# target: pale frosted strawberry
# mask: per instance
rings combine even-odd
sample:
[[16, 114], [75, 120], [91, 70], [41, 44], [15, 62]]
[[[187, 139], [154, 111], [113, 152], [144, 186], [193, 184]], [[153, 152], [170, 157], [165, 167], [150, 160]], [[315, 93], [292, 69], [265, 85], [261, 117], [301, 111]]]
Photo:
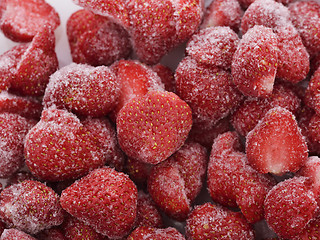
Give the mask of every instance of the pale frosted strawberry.
[[0, 238], [2, 240], [37, 240], [37, 239], [26, 233], [17, 229], [12, 228], [10, 229], [5, 229], [3, 233]]

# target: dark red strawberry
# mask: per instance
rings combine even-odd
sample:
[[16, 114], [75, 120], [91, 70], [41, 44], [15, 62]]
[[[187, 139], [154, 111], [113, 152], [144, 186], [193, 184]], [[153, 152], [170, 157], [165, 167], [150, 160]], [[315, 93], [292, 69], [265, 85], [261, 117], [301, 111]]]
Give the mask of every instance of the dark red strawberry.
[[116, 5], [113, 1], [107, 0], [94, 0], [96, 1], [89, 0], [91, 1], [83, 0], [74, 0], [72, 1], [86, 9], [91, 11], [96, 14], [104, 16], [112, 19], [117, 22], [121, 24], [125, 27], [129, 27], [130, 24], [129, 19], [127, 7], [127, 0], [123, 0], [117, 1]]
[[52, 6], [47, 3], [43, 0], [3, 0], [0, 4], [0, 27], [6, 37], [7, 37], [14, 41], [21, 42], [29, 42], [39, 31], [44, 25], [49, 28], [56, 29], [60, 24], [60, 19], [58, 14]]
[[201, 27], [204, 28], [216, 26], [227, 26], [234, 30], [235, 32], [239, 32], [241, 18], [243, 14], [243, 11], [240, 6], [239, 1], [235, 0], [215, 0], [210, 3], [205, 12], [203, 23], [202, 23]]
[[24, 171], [20, 171], [12, 175], [8, 178], [6, 183], [6, 187], [11, 186], [11, 185], [20, 183], [26, 180], [37, 180], [30, 172]]
[[18, 114], [23, 117], [27, 118], [36, 119], [36, 120], [40, 119], [41, 114], [42, 110], [43, 107], [41, 103], [35, 99], [31, 98], [23, 97], [14, 95], [4, 91], [0, 93], [0, 112], [5, 112]]
[[254, 232], [241, 213], [232, 211], [209, 203], [205, 203], [205, 204], [198, 206], [192, 211], [187, 220], [186, 229], [186, 238], [189, 240], [194, 240], [217, 239], [228, 239], [251, 240], [255, 239]]
[[318, 67], [318, 68], [314, 73], [311, 78], [308, 84], [305, 94], [305, 100], [304, 98], [306, 105], [307, 105], [313, 109], [314, 109], [317, 114], [320, 115], [320, 97], [319, 92], [320, 86], [319, 88], [320, 82], [320, 67]]
[[152, 70], [156, 72], [161, 79], [161, 80], [165, 87], [165, 90], [171, 92], [176, 92], [175, 87], [175, 83], [174, 72], [168, 67], [160, 63], [153, 66], [152, 65]]
[[203, 29], [198, 33], [193, 35], [189, 41], [187, 45], [186, 50], [187, 54], [189, 55], [199, 63], [207, 64], [207, 65], [225, 68], [226, 69], [230, 69], [233, 55], [237, 48], [239, 42], [239, 38], [237, 34], [232, 30], [228, 27], [222, 27], [218, 26], [216, 27], [211, 27]]
[[17, 239], [26, 240], [37, 240], [37, 239], [26, 233], [17, 229], [12, 228], [10, 229], [5, 229], [3, 233], [0, 238], [2, 240], [19, 240]]
[[46, 240], [68, 240], [63, 232], [60, 228], [61, 227], [52, 227], [54, 228], [47, 229], [42, 231], [36, 235], [37, 239]]
[[75, 115], [64, 110], [48, 109], [43, 111], [41, 119], [29, 132], [25, 141], [25, 151], [26, 163], [32, 174], [40, 179], [50, 181], [63, 181], [69, 179], [75, 179], [86, 174], [91, 170], [104, 165], [106, 161], [103, 149], [100, 146], [101, 143], [96, 140], [94, 135], [85, 127]]
[[194, 126], [204, 129], [212, 128], [219, 120], [226, 117], [240, 102], [243, 96], [236, 88], [232, 80], [232, 76], [227, 71], [213, 67], [211, 68], [207, 66], [200, 64], [190, 57], [185, 57], [179, 64], [175, 74], [177, 93], [180, 97], [190, 105], [193, 114]]
[[62, 208], [60, 207], [58, 195], [49, 187], [37, 181], [27, 180], [20, 183], [9, 186], [2, 191], [0, 197], [0, 217], [9, 227], [13, 227], [31, 234], [35, 234], [50, 227], [60, 225], [62, 222], [64, 217]]
[[115, 74], [119, 82], [120, 88], [120, 94], [117, 105], [112, 113], [112, 117], [114, 121], [116, 121], [116, 117], [121, 108], [131, 99], [135, 97], [140, 97], [144, 95], [151, 90], [162, 90], [165, 88], [161, 82], [161, 78], [151, 68], [144, 64], [138, 61], [132, 60], [121, 60], [111, 66], [111, 68]]
[[14, 70], [14, 76], [15, 77], [11, 78], [10, 85], [11, 85], [9, 90], [18, 93], [22, 95], [39, 96], [43, 95], [47, 84], [49, 81], [49, 76], [57, 70], [58, 66], [58, 61], [57, 56], [55, 52], [55, 38], [54, 33], [52, 29], [45, 26], [40, 28], [30, 44], [29, 43], [28, 47], [20, 58]]
[[304, 229], [312, 218], [313, 218], [317, 208], [317, 203], [313, 194], [308, 187], [309, 184], [307, 178], [303, 177], [295, 177], [279, 183], [271, 189], [266, 197], [264, 205], [265, 213], [265, 218], [268, 224], [280, 237], [292, 239]]
[[186, 139], [191, 128], [192, 122], [191, 110], [187, 103], [182, 100], [174, 93], [161, 91], [149, 91], [146, 95], [131, 99], [120, 111], [117, 118], [117, 133], [119, 143], [123, 151], [130, 157], [147, 163], [156, 164], [166, 159], [181, 147]]
[[281, 107], [276, 107], [269, 110], [264, 117], [247, 136], [246, 143], [246, 151], [248, 159], [251, 165], [261, 173], [272, 173], [278, 175], [282, 175], [287, 172], [297, 172], [307, 159], [308, 151], [306, 141], [302, 135], [295, 118], [291, 112]]
[[146, 186], [148, 177], [153, 166], [152, 164], [147, 163], [130, 158], [128, 158], [125, 165], [125, 171], [136, 184], [141, 187], [145, 187]]
[[73, 63], [62, 68], [50, 76], [50, 81], [47, 87], [44, 98], [44, 103], [45, 107], [55, 106], [59, 108], [65, 108], [77, 114], [85, 116], [100, 117], [104, 116], [110, 112], [116, 105], [118, 100], [120, 90], [118, 85], [118, 81], [116, 77], [110, 69], [111, 68], [105, 66], [95, 67], [83, 64], [77, 64]]
[[134, 183], [130, 180], [128, 176], [111, 168], [104, 167], [99, 169], [94, 170], [87, 175], [76, 182], [62, 192], [60, 200], [61, 206], [70, 214], [90, 226], [98, 232], [111, 238], [120, 238], [128, 234], [133, 226], [136, 217], [137, 201], [137, 189]]
[[131, 45], [128, 33], [119, 25], [113, 22], [109, 19], [95, 14], [87, 10], [83, 9], [77, 11], [70, 16], [67, 22], [67, 33], [73, 61], [77, 63], [86, 63], [94, 66], [105, 65], [109, 65], [117, 60], [128, 57], [131, 52]]
[[315, 1], [300, 1], [292, 3], [288, 6], [290, 13], [291, 18], [294, 25], [297, 29], [302, 39], [304, 45], [307, 49], [310, 55], [314, 55], [320, 51], [320, 6], [319, 2]]
[[199, 193], [202, 188], [207, 164], [207, 153], [204, 147], [197, 143], [186, 143], [183, 147], [173, 154], [173, 156], [166, 161], [159, 164], [153, 168], [148, 179], [148, 190], [152, 198], [160, 209], [164, 211], [169, 216], [179, 221], [185, 220], [191, 208], [191, 205]]
[[27, 119], [16, 114], [8, 113], [0, 113], [0, 136], [1, 140], [0, 151], [0, 177], [5, 178], [9, 177], [19, 170], [23, 166], [24, 162], [24, 142], [28, 131], [32, 128], [35, 123]]
[[265, 97], [271, 94], [272, 92], [276, 74], [278, 58], [278, 43], [277, 36], [273, 33], [272, 29], [262, 26], [255, 26], [248, 30], [243, 36], [233, 57], [231, 68], [233, 80], [239, 90], [245, 95], [255, 97]]
[[172, 227], [164, 228], [165, 229], [151, 227], [143, 226], [136, 228], [127, 238], [127, 240], [151, 240], [155, 239], [160, 240], [185, 240], [184, 236], [176, 229]]

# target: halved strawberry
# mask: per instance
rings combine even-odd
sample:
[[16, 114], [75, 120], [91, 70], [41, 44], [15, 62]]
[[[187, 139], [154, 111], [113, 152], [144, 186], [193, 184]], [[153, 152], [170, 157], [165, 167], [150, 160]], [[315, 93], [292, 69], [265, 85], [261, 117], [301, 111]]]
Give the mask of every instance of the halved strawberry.
[[0, 218], [10, 227], [14, 227], [20, 230], [33, 234], [35, 234], [50, 227], [59, 225], [62, 223], [64, 216], [63, 211], [59, 203], [59, 197], [52, 189], [44, 184], [37, 181], [27, 180], [20, 183], [9, 186], [2, 191], [0, 197]]
[[55, 38], [54, 33], [52, 29], [45, 26], [40, 28], [30, 44], [23, 54], [20, 58], [14, 70], [14, 76], [15, 77], [11, 78], [10, 85], [11, 85], [9, 90], [18, 93], [22, 95], [41, 96], [43, 95], [47, 84], [49, 81], [49, 76], [57, 70], [58, 66], [58, 61], [57, 56], [55, 52]]
[[133, 226], [136, 217], [137, 203], [137, 189], [134, 183], [124, 173], [118, 172], [111, 168], [106, 167], [94, 170], [87, 175], [76, 182], [62, 192], [60, 200], [61, 206], [70, 214], [90, 226], [98, 232], [111, 238], [120, 238], [128, 234]]
[[172, 227], [168, 227], [163, 229], [162, 228], [158, 228], [143, 226], [136, 228], [127, 238], [127, 240], [150, 240], [154, 239], [161, 240], [185, 240], [184, 236], [176, 229]]
[[109, 19], [95, 14], [90, 11], [83, 9], [81, 9], [72, 14], [67, 21], [67, 33], [73, 61], [77, 63], [86, 63], [94, 66], [105, 65], [109, 65], [117, 60], [128, 57], [131, 52], [131, 45], [128, 33], [119, 25], [113, 22]]
[[205, 148], [199, 144], [190, 142], [185, 144], [175, 153], [167, 160], [159, 164], [152, 169], [148, 181], [148, 190], [152, 198], [160, 209], [164, 211], [168, 216], [180, 221], [185, 220], [191, 208], [191, 205], [199, 193], [203, 185], [207, 162], [207, 153]]
[[170, 92], [154, 91], [150, 91], [142, 97], [136, 97], [130, 100], [120, 111], [117, 118], [117, 133], [119, 143], [123, 151], [130, 157], [147, 163], [156, 164], [166, 159], [181, 147], [186, 139], [191, 128], [192, 122], [191, 110], [187, 103], [182, 100], [176, 95]]
[[61, 181], [69, 179], [75, 179], [86, 174], [91, 170], [104, 165], [106, 161], [104, 152], [95, 136], [85, 127], [75, 115], [64, 110], [59, 110], [50, 108], [42, 112], [41, 120], [29, 131], [25, 141], [25, 151], [26, 163], [32, 174], [41, 179], [49, 181]]
[[0, 239], [3, 240], [13, 240], [17, 239], [30, 240], [37, 240], [37, 239], [28, 234], [24, 232], [14, 228], [9, 228], [11, 229], [5, 229]]
[[243, 97], [241, 93], [236, 88], [232, 81], [232, 77], [229, 72], [215, 67], [209, 67], [199, 63], [190, 57], [185, 57], [179, 64], [175, 74], [177, 93], [181, 98], [189, 104], [192, 110], [194, 125], [204, 129], [212, 128], [219, 120], [225, 117], [239, 104]]
[[206, 203], [197, 207], [192, 211], [187, 220], [186, 231], [186, 235], [187, 239], [191, 240], [202, 239], [227, 239], [250, 240], [254, 240], [254, 234], [253, 230], [247, 222], [241, 213], [237, 212], [233, 212], [228, 209], [220, 207], [211, 203]]
[[271, 94], [272, 92], [276, 74], [278, 58], [278, 41], [277, 36], [273, 33], [272, 29], [262, 26], [255, 26], [248, 30], [243, 36], [233, 57], [231, 68], [233, 80], [239, 90], [244, 94], [248, 96], [259, 97], [265, 97]]
[[271, 189], [266, 197], [264, 205], [265, 213], [265, 218], [268, 224], [280, 237], [292, 239], [294, 237], [304, 230], [307, 225], [314, 216], [317, 208], [317, 203], [313, 194], [310, 190], [307, 178], [303, 177], [295, 177], [279, 183]]
[[269, 110], [264, 117], [247, 136], [246, 141], [246, 151], [248, 159], [251, 165], [261, 173], [272, 173], [278, 175], [282, 175], [287, 172], [296, 172], [305, 162], [308, 156], [308, 151], [306, 141], [302, 135], [294, 116], [291, 112], [281, 107], [276, 107]]
[[44, 25], [53, 29], [56, 29], [60, 24], [60, 19], [58, 14], [52, 6], [45, 2], [45, 0], [3, 0], [0, 4], [0, 27], [6, 37], [7, 37], [14, 41], [21, 42], [29, 42], [39, 31]]
[[243, 11], [238, 1], [236, 0], [215, 0], [210, 3], [205, 12], [204, 18], [202, 24], [201, 23], [201, 28], [205, 28], [215, 26], [227, 26], [229, 27], [236, 32], [239, 32], [241, 18], [243, 14]]
[[62, 68], [50, 76], [50, 81], [46, 89], [44, 99], [43, 101], [46, 108], [53, 106], [71, 111], [77, 114], [85, 116], [100, 117], [104, 116], [110, 112], [115, 107], [118, 100], [120, 90], [118, 84], [118, 80], [109, 67], [103, 66], [95, 67], [84, 64], [77, 64], [73, 63]]
[[239, 38], [237, 34], [232, 30], [228, 27], [222, 27], [219, 26], [215, 27], [211, 27], [203, 29], [196, 34], [192, 36], [187, 45], [186, 50], [187, 54], [189, 55], [198, 62], [212, 66], [221, 67], [227, 69], [231, 68], [232, 57], [237, 48], [239, 42]]

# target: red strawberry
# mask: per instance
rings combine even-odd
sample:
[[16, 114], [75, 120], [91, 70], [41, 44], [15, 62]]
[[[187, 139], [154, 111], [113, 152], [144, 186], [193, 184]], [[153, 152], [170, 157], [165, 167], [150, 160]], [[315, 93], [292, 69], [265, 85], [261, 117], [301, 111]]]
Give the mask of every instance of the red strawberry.
[[9, 83], [11, 84], [10, 91], [16, 92], [22, 95], [41, 96], [43, 95], [47, 84], [49, 81], [49, 76], [57, 70], [58, 66], [58, 61], [57, 56], [55, 52], [55, 38], [54, 33], [52, 29], [44, 26], [37, 33], [28, 47], [20, 58], [14, 70], [14, 76]]
[[309, 107], [313, 108], [318, 115], [320, 115], [320, 97], [319, 92], [320, 86], [319, 88], [320, 80], [320, 67], [318, 67], [318, 68], [314, 73], [311, 78], [308, 84], [308, 86], [305, 93], [305, 102]]
[[62, 231], [59, 227], [52, 227], [54, 228], [47, 229], [43, 231], [36, 235], [37, 239], [46, 240], [67, 240], [67, 239]]
[[125, 171], [130, 177], [138, 186], [145, 187], [147, 182], [147, 179], [153, 166], [152, 164], [147, 163], [130, 158], [128, 158], [125, 165]]
[[307, 132], [309, 140], [311, 140], [312, 143], [314, 143], [319, 146], [320, 142], [320, 133], [319, 129], [320, 123], [320, 119], [319, 115], [315, 114], [310, 118], [310, 120], [307, 128]]
[[24, 240], [37, 240], [37, 239], [26, 233], [17, 229], [12, 228], [10, 229], [5, 229], [3, 233], [0, 238], [2, 240], [19, 240], [17, 239]]
[[277, 36], [273, 33], [272, 29], [262, 26], [254, 26], [253, 28], [249, 29], [247, 33], [243, 35], [243, 36], [234, 55], [231, 67], [233, 80], [239, 90], [244, 94], [248, 96], [259, 97], [265, 97], [271, 94], [272, 92], [276, 74], [278, 58], [278, 49], [277, 45], [278, 43]]
[[253, 223], [257, 222], [263, 218], [263, 203], [266, 195], [273, 185], [273, 181], [265, 176], [260, 174], [249, 166], [248, 162], [244, 153], [238, 151], [240, 143], [240, 137], [234, 132], [228, 132], [221, 135], [216, 138], [212, 147], [207, 175], [208, 187], [209, 193], [213, 200], [225, 206], [229, 206], [234, 207], [239, 206], [243, 214], [249, 223]]
[[61, 206], [70, 214], [93, 228], [98, 232], [111, 238], [120, 238], [126, 235], [131, 229], [134, 223], [136, 217], [137, 201], [137, 188], [127, 175], [106, 167], [94, 170], [87, 175], [76, 182], [62, 192], [60, 200]]
[[185, 220], [190, 210], [191, 205], [199, 193], [203, 185], [207, 162], [207, 156], [206, 149], [198, 143], [187, 143], [170, 158], [166, 161], [159, 164], [153, 168], [148, 179], [148, 190], [152, 198], [160, 209], [164, 211], [169, 216], [179, 221]]
[[11, 185], [20, 183], [26, 180], [37, 180], [30, 172], [24, 171], [20, 171], [12, 175], [8, 178], [6, 183], [6, 187], [11, 186]]
[[190, 57], [186, 57], [180, 62], [178, 67], [176, 70], [176, 86], [178, 95], [190, 105], [193, 114], [194, 126], [204, 129], [210, 128], [220, 120], [225, 117], [239, 104], [242, 99], [242, 94], [238, 92], [232, 81], [232, 76], [227, 71], [213, 67], [212, 68], [200, 64]]
[[191, 128], [192, 122], [191, 110], [189, 106], [175, 94], [170, 92], [150, 91], [146, 95], [131, 99], [120, 111], [117, 118], [117, 134], [119, 143], [123, 151], [130, 157], [147, 163], [156, 164], [166, 159], [181, 147], [186, 139]]
[[156, 205], [149, 194], [144, 193], [143, 191], [138, 192], [137, 211], [136, 224], [134, 224], [138, 227], [143, 226], [149, 227], [160, 228], [163, 226], [163, 220], [159, 210], [157, 209]]
[[303, 230], [303, 231], [299, 233], [291, 239], [296, 240], [315, 240], [320, 239], [319, 225], [320, 223], [320, 216], [316, 217], [309, 222]]
[[202, 24], [201, 27], [204, 28], [215, 26], [228, 26], [236, 32], [239, 32], [241, 18], [243, 14], [243, 11], [240, 6], [239, 1], [235, 0], [215, 0], [210, 3], [205, 12], [204, 19]]
[[52, 226], [56, 226], [61, 224], [63, 220], [63, 212], [61, 207], [60, 207], [58, 195], [50, 188], [37, 181], [27, 180], [20, 183], [9, 186], [2, 191], [0, 197], [0, 217], [8, 226], [13, 227], [32, 234], [35, 234]]
[[189, 240], [224, 239], [230, 239], [247, 240], [254, 239], [254, 233], [250, 226], [240, 212], [233, 212], [227, 209], [219, 207], [210, 203], [206, 203], [197, 207], [192, 211], [187, 220], [186, 231], [186, 238]]
[[36, 119], [36, 120], [40, 119], [41, 113], [43, 108], [41, 103], [35, 99], [31, 98], [23, 97], [14, 95], [7, 92], [1, 92], [0, 95], [0, 112], [5, 112], [18, 114], [26, 118]]
[[165, 86], [165, 90], [171, 92], [176, 92], [175, 87], [175, 83], [174, 72], [168, 67], [160, 63], [153, 66], [152, 65], [152, 70], [156, 72], [161, 79], [161, 81], [164, 85]]
[[310, 55], [314, 55], [320, 51], [320, 6], [319, 2], [315, 1], [298, 1], [300, 2], [295, 2], [289, 5], [289, 9], [291, 18], [294, 25], [297, 29], [302, 39], [304, 45], [307, 49]]
[[305, 139], [302, 135], [294, 116], [291, 112], [281, 107], [276, 107], [269, 110], [264, 117], [247, 136], [246, 143], [246, 151], [248, 159], [251, 165], [261, 173], [272, 173], [277, 175], [281, 175], [287, 172], [296, 172], [303, 164], [307, 158], [308, 154], [308, 151]]
[[53, 29], [56, 29], [60, 24], [60, 19], [58, 14], [52, 6], [47, 3], [43, 0], [2, 0], [0, 6], [0, 27], [6, 37], [7, 37], [14, 41], [21, 42], [27, 42], [32, 40], [32, 39], [44, 25]]
[[118, 79], [120, 86], [120, 94], [117, 105], [113, 111], [112, 115], [114, 122], [116, 119], [116, 117], [121, 108], [131, 99], [135, 97], [140, 97], [144, 95], [151, 90], [162, 90], [165, 88], [161, 82], [161, 78], [151, 68], [144, 64], [138, 61], [132, 60], [121, 60], [111, 66], [111, 68], [115, 74]]
[[225, 68], [227, 69], [231, 67], [232, 57], [237, 48], [239, 42], [239, 38], [237, 34], [232, 30], [228, 27], [221, 27], [212, 27], [203, 29], [198, 33], [193, 35], [189, 41], [187, 45], [186, 50], [187, 54], [197, 61], [197, 62], [213, 66]]
[[127, 58], [131, 52], [131, 46], [128, 33], [119, 25], [102, 16], [97, 15], [87, 10], [83, 9], [77, 11], [70, 16], [67, 22], [67, 33], [73, 61], [77, 63], [86, 63], [95, 66], [112, 64], [113, 62], [122, 58]]
[[94, 135], [85, 127], [75, 115], [63, 110], [48, 109], [43, 111], [41, 119], [29, 132], [26, 138], [25, 145], [25, 151], [26, 163], [32, 174], [41, 179], [49, 181], [61, 181], [69, 179], [75, 179], [86, 174], [91, 170], [104, 165], [106, 160], [103, 150], [100, 146], [101, 143], [96, 140]]
[[24, 162], [24, 142], [27, 134], [29, 130], [33, 127], [34, 123], [16, 114], [6, 113], [0, 113], [0, 136], [1, 140], [0, 151], [0, 177], [5, 178], [10, 176], [19, 170], [23, 166]]
[[160, 228], [156, 228], [144, 226], [143, 226], [136, 228], [127, 238], [127, 240], [151, 240], [155, 239], [160, 240], [185, 240], [185, 239], [181, 233], [179, 233], [177, 229], [170, 227], [162, 229]]
[[96, 1], [91, 0], [87, 1], [88, 0], [74, 0], [72, 1], [84, 8], [91, 11], [96, 14], [104, 16], [110, 18], [115, 21], [119, 23], [125, 27], [129, 27], [130, 23], [129, 24], [129, 19], [127, 7], [127, 2], [129, 1], [123, 0], [117, 1], [116, 5], [113, 1], [107, 0], [94, 0]]
[[281, 237], [291, 239], [304, 229], [311, 219], [313, 218], [317, 208], [317, 203], [313, 193], [309, 189], [308, 185], [309, 185], [307, 178], [303, 177], [295, 177], [279, 183], [271, 189], [266, 197], [264, 205], [265, 211], [265, 218], [269, 226]]
[[300, 100], [296, 94], [287, 86], [283, 84], [275, 84], [273, 90], [272, 94], [267, 98], [249, 98], [244, 101], [240, 106], [232, 115], [231, 123], [238, 133], [245, 136], [253, 129], [264, 116], [267, 111], [274, 107], [280, 106], [287, 109], [293, 113], [297, 113], [300, 106]]
[[62, 226], [64, 234], [66, 240], [84, 240], [82, 239], [91, 240], [102, 240], [107, 239], [107, 238], [99, 233], [96, 232], [93, 228], [79, 220], [69, 215], [68, 215]]
[[65, 108], [77, 114], [85, 116], [100, 117], [104, 116], [110, 112], [116, 105], [119, 95], [118, 81], [116, 77], [110, 69], [111, 68], [105, 66], [95, 67], [83, 64], [75, 64], [73, 63], [57, 71], [50, 77], [50, 81], [47, 87], [44, 98], [44, 103], [45, 107], [55, 106], [59, 108]]

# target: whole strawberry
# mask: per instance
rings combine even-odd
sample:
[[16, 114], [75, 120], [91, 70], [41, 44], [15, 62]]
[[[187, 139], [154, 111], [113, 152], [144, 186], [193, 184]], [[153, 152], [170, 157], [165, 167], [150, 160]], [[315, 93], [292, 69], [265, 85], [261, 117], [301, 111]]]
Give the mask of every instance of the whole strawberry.
[[31, 180], [27, 180], [20, 183], [9, 186], [2, 191], [0, 197], [0, 217], [8, 226], [16, 228], [31, 234], [35, 234], [52, 226], [56, 226], [61, 224], [64, 217], [62, 208], [60, 207], [58, 195], [50, 188], [40, 182]]
[[128, 176], [111, 168], [106, 167], [94, 170], [87, 175], [76, 182], [62, 192], [60, 200], [62, 208], [75, 217], [90, 226], [98, 232], [111, 238], [120, 238], [128, 234], [133, 226], [136, 217], [137, 203], [137, 189], [134, 183], [130, 180]]
[[174, 228], [170, 227], [164, 229], [158, 228], [149, 227], [145, 226], [142, 226], [137, 228], [128, 236], [127, 240], [155, 240], [153, 239], [162, 240], [186, 240], [180, 232]]
[[0, 238], [0, 240], [37, 240], [37, 239], [26, 233], [17, 229], [12, 228], [10, 229], [5, 229], [3, 233]]

